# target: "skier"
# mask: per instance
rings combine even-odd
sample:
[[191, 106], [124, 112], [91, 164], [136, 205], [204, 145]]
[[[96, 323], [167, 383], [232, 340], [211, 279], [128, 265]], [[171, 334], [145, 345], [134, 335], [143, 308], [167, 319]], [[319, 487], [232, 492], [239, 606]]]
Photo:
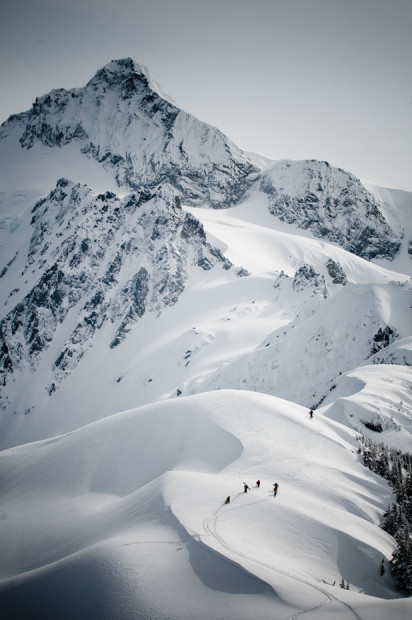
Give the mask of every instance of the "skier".
[[274, 498], [277, 495], [278, 485], [279, 487], [278, 483], [274, 483], [273, 488]]
[[230, 502], [230, 497], [229, 495], [224, 503], [226, 504], [229, 504]]
[[244, 484], [244, 493], [247, 493], [247, 490], [250, 490], [250, 488], [246, 483], [242, 483]]
[[257, 480], [256, 484], [259, 489], [260, 486], [260, 480]]
[[310, 419], [314, 418], [313, 417], [313, 410], [310, 410], [309, 413]]

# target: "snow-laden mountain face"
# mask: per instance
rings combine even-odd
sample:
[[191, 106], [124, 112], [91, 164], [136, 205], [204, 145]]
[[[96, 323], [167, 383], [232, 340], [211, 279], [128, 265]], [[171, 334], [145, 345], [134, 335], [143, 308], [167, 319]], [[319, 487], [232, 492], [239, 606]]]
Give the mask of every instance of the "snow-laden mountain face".
[[[2, 384], [6, 384], [7, 377], [27, 362], [36, 370], [40, 358], [53, 340], [62, 324], [66, 325], [64, 342], [54, 361], [55, 378], [48, 391], [52, 393], [60, 381], [72, 370], [92, 343], [96, 332], [108, 321], [112, 326], [111, 348], [118, 346], [124, 339], [131, 327], [148, 311], [158, 316], [164, 308], [175, 304], [185, 287], [188, 269], [192, 264], [200, 270], [209, 270], [218, 265], [229, 270], [232, 264], [215, 248], [208, 243], [201, 224], [191, 215], [180, 208], [172, 207], [173, 188], [164, 186], [162, 195], [143, 192], [132, 194], [121, 200], [113, 193], [94, 195], [89, 188], [61, 178], [52, 192], [33, 206], [31, 224], [33, 232], [30, 241], [26, 263], [21, 275], [23, 280], [30, 277], [35, 284], [25, 296], [16, 288], [4, 303], [10, 310], [0, 324], [3, 345], [0, 357]], [[1, 275], [6, 277], [8, 269], [6, 265]]]
[[331, 166], [326, 162], [310, 161], [296, 162], [282, 160], [266, 171], [260, 183], [261, 190], [269, 195], [269, 210], [281, 220], [307, 230], [316, 236], [338, 244], [345, 249], [366, 259], [381, 258], [393, 258], [399, 250], [401, 240], [390, 227], [384, 217], [378, 201], [361, 183], [358, 179], [349, 173]]
[[[129, 58], [113, 61], [98, 71], [85, 87], [68, 90], [58, 89], [36, 100], [30, 111], [11, 117], [0, 129], [0, 143], [8, 154], [16, 142], [26, 151], [41, 145], [57, 151], [74, 144], [82, 155], [95, 161], [111, 176], [122, 193], [132, 190], [153, 191], [155, 187], [166, 183], [174, 187], [176, 199], [188, 205], [226, 207], [237, 203], [253, 185], [268, 195], [269, 210], [282, 221], [295, 224], [321, 238], [326, 238], [367, 259], [378, 257], [393, 258], [400, 248], [403, 230], [393, 232], [384, 215], [384, 205], [352, 175], [321, 161], [278, 162], [262, 174], [258, 158], [249, 157], [217, 130], [179, 109], [163, 94], [145, 69]], [[64, 170], [58, 175], [71, 178], [71, 174]], [[61, 159], [62, 153], [55, 152], [54, 157]]]
[[[244, 153], [218, 131], [177, 108], [155, 85], [147, 71], [129, 59], [110, 62], [83, 88], [53, 91], [35, 102], [31, 111], [11, 117], [2, 127], [0, 138], [1, 211], [0, 372], [2, 387], [3, 445], [48, 436], [58, 428], [67, 430], [117, 411], [163, 398], [223, 387], [257, 390], [281, 396], [308, 407], [321, 403], [340, 374], [380, 360], [404, 363], [397, 344], [411, 335], [406, 316], [411, 298], [406, 246], [411, 236], [410, 195], [369, 191], [352, 175], [322, 162], [279, 162], [258, 167], [258, 159]], [[403, 256], [400, 272], [388, 271], [388, 259]], [[85, 390], [91, 394], [87, 401], [79, 397], [74, 418], [71, 405]], [[380, 267], [359, 258], [380, 257]], [[381, 354], [385, 346], [392, 356]]]
[[[290, 320], [270, 333], [255, 350], [249, 351], [221, 369], [211, 377], [207, 385], [208, 389], [221, 389], [225, 387], [240, 389], [255, 389], [260, 392], [278, 395], [283, 398], [313, 408], [319, 407], [329, 392], [333, 390], [340, 375], [364, 364], [385, 363], [392, 353], [394, 363], [412, 364], [411, 341], [407, 344], [401, 355], [397, 355], [399, 346], [403, 350], [402, 339], [411, 333], [401, 316], [408, 316], [412, 297], [410, 287], [403, 284], [350, 284], [337, 286], [329, 275], [316, 273], [313, 267], [305, 266], [297, 271], [293, 279], [282, 274], [274, 282], [274, 299], [282, 306], [285, 317], [289, 315]], [[386, 324], [385, 318], [389, 312], [392, 324]]]
[[246, 155], [217, 130], [181, 110], [161, 95], [145, 70], [130, 58], [110, 62], [92, 78], [85, 87], [71, 90], [58, 89], [36, 100], [30, 111], [12, 117], [4, 124], [1, 135], [6, 137], [11, 130], [19, 129], [22, 148], [29, 149], [39, 142], [48, 147], [61, 147], [75, 141], [84, 155], [95, 159], [115, 176], [118, 186], [133, 189], [152, 188], [165, 182], [172, 185], [188, 204], [206, 205], [224, 207], [237, 202], [260, 173]]

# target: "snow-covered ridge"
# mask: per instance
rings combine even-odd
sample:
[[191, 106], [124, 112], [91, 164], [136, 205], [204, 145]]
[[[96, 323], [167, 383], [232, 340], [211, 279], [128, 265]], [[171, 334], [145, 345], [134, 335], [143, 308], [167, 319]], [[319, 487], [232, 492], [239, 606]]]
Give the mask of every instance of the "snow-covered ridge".
[[[140, 617], [217, 619], [286, 618], [315, 608], [317, 619], [352, 617], [366, 619], [390, 617], [401, 620], [409, 602], [396, 600], [390, 575], [378, 575], [382, 557], [389, 558], [394, 546], [392, 538], [378, 527], [379, 515], [391, 498], [389, 490], [383, 481], [360, 464], [355, 433], [333, 421], [316, 417], [312, 421], [303, 408], [270, 396], [224, 391], [160, 403], [120, 414], [53, 439], [2, 452], [2, 511], [8, 515], [3, 524], [4, 540], [0, 563], [0, 596], [3, 608], [26, 616], [29, 609], [48, 610], [52, 590], [54, 614], [63, 609], [68, 618], [80, 618], [86, 601], [92, 601], [93, 610], [104, 620], [114, 615], [126, 618]], [[349, 591], [337, 587], [342, 578], [351, 585]], [[272, 487], [275, 480], [279, 483], [279, 494], [273, 498]], [[243, 492], [244, 480], [251, 486], [248, 494]], [[87, 587], [82, 587], [81, 575], [86, 579]], [[223, 505], [228, 495], [231, 504]]]
[[150, 90], [157, 94], [163, 99], [170, 102], [173, 106], [175, 104], [171, 97], [163, 91], [160, 85], [155, 81], [148, 68], [130, 57], [128, 58], [113, 60], [107, 64], [95, 74], [95, 76], [88, 82], [87, 86], [91, 85], [93, 87], [102, 82], [110, 84], [113, 83], [125, 82], [128, 86], [129, 90], [133, 91], [133, 76], [137, 76], [138, 79], [146, 80]]

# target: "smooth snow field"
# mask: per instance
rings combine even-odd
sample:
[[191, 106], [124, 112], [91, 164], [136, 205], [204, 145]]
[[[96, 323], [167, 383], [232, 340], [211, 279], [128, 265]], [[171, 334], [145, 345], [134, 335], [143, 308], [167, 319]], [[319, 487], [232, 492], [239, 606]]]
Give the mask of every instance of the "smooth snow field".
[[[1, 521], [0, 596], [3, 618], [29, 618], [33, 608], [41, 619], [89, 618], [224, 619], [322, 618], [405, 619], [412, 610], [410, 599], [397, 599], [391, 577], [378, 575], [381, 559], [390, 559], [395, 541], [378, 526], [381, 514], [392, 498], [387, 483], [360, 464], [355, 431], [318, 414], [310, 420], [307, 409], [268, 395], [227, 390], [169, 400], [135, 409], [101, 420], [59, 437], [4, 450], [0, 454], [1, 477], [0, 514]], [[278, 496], [273, 496], [273, 482], [279, 483]], [[343, 578], [350, 590], [338, 587]], [[251, 489], [244, 493], [244, 481]], [[230, 504], [223, 503], [230, 494]]]

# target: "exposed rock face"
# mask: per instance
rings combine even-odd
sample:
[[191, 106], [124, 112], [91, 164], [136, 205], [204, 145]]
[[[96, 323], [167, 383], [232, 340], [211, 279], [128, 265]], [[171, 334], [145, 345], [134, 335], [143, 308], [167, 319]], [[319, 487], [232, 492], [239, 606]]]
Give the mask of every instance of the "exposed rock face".
[[326, 266], [328, 273], [332, 279], [333, 284], [338, 284], [345, 285], [347, 282], [347, 278], [340, 264], [333, 260], [334, 259], [329, 259], [326, 264]]
[[281, 220], [304, 229], [309, 229], [314, 235], [336, 243], [349, 251], [369, 260], [373, 258], [393, 258], [400, 248], [400, 242], [383, 217], [376, 198], [366, 190], [356, 177], [340, 169], [331, 167], [327, 162], [309, 161], [280, 161], [265, 173], [260, 184], [260, 189], [269, 195], [269, 210]]
[[76, 140], [84, 154], [95, 159], [115, 174], [118, 185], [133, 189], [152, 188], [164, 182], [171, 184], [184, 199], [186, 204], [226, 207], [237, 202], [252, 183], [260, 176], [260, 172], [250, 161], [247, 156], [219, 131], [178, 108], [161, 95], [145, 69], [129, 58], [111, 62], [99, 71], [85, 87], [71, 90], [57, 89], [42, 97], [37, 98], [30, 111], [10, 118], [3, 126], [2, 135], [6, 134], [9, 126], [18, 124], [21, 129], [20, 144], [28, 150], [37, 142], [50, 147], [60, 147]]
[[318, 294], [325, 298], [327, 297], [327, 290], [324, 276], [315, 272], [314, 268], [310, 265], [302, 265], [296, 273], [292, 282], [292, 289], [299, 292], [307, 288], [313, 289]]
[[399, 337], [399, 335], [396, 330], [388, 325], [386, 325], [383, 329], [380, 327], [374, 336], [373, 339], [371, 351], [371, 355], [374, 355], [383, 349], [387, 347]]
[[61, 178], [47, 197], [37, 202], [32, 211], [32, 234], [24, 276], [31, 272], [38, 281], [24, 299], [11, 310], [0, 324], [2, 347], [0, 354], [0, 367], [4, 385], [7, 375], [20, 365], [27, 358], [33, 368], [56, 334], [60, 325], [68, 318], [76, 323], [54, 363], [57, 382], [75, 367], [91, 342], [95, 332], [108, 322], [113, 325], [112, 348], [120, 344], [129, 330], [147, 311], [160, 314], [164, 308], [175, 304], [184, 289], [190, 265], [208, 270], [218, 265], [227, 270], [232, 265], [219, 251], [208, 244], [202, 225], [192, 215], [174, 207], [173, 190], [169, 187], [169, 203], [167, 199], [167, 188], [163, 187], [162, 194], [132, 194], [121, 200], [111, 192], [95, 196], [90, 189]]

